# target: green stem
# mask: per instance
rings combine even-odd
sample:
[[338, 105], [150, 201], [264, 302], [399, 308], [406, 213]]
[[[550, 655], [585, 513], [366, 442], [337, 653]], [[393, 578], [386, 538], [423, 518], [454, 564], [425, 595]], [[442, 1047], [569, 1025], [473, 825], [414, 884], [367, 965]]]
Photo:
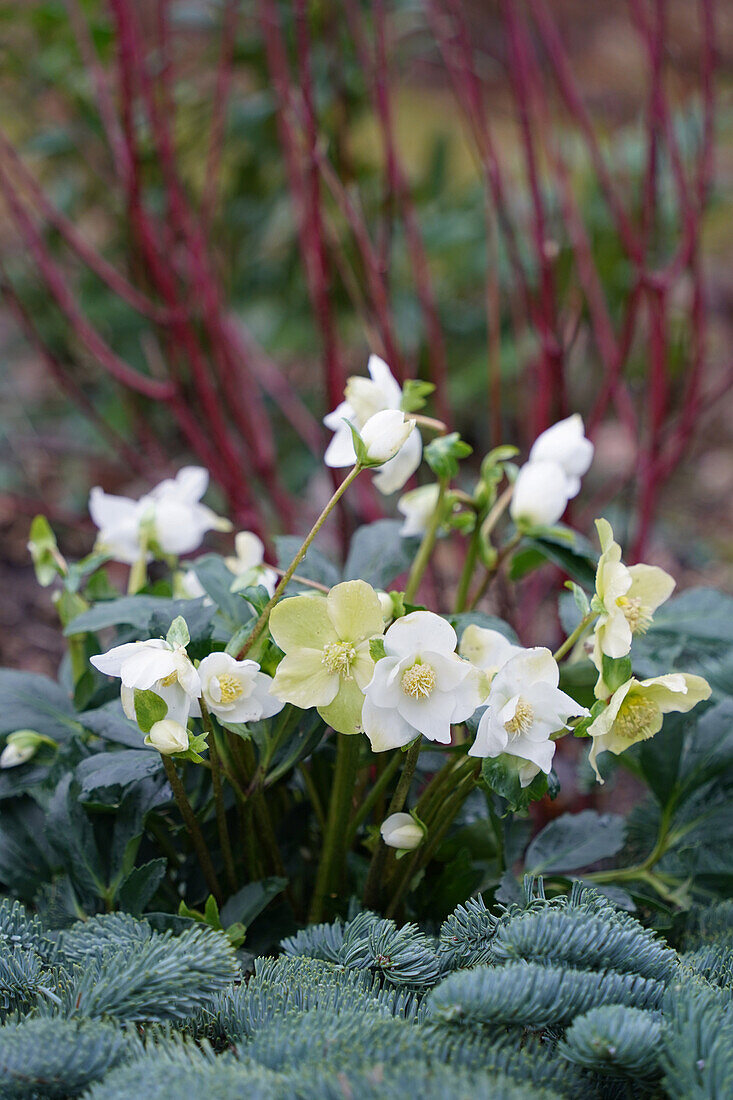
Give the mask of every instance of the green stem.
[[303, 760], [298, 766], [309, 798], [311, 802], [317, 821], [322, 833], [325, 833], [326, 827], [326, 818], [318, 792], [312, 775], [310, 769]]
[[164, 769], [191, 840], [196, 855], [208, 887], [220, 907], [223, 900], [221, 888], [209, 853], [197, 820], [173, 761], [166, 755], [161, 755]]
[[404, 595], [405, 602], [410, 603], [414, 600], [425, 570], [428, 564], [437, 539], [438, 532], [443, 518], [443, 507], [447, 484], [446, 479], [439, 479], [439, 492], [437, 502], [412, 565], [406, 585]]
[[359, 828], [369, 815], [399, 767], [402, 755], [401, 751], [396, 750], [382, 772], [379, 776], [361, 805], [352, 818], [349, 824], [348, 835], [348, 841], [349, 847], [353, 842]]
[[355, 735], [338, 735], [336, 762], [325, 832], [313, 896], [309, 913], [309, 922], [322, 921], [326, 897], [337, 888], [346, 854], [344, 842], [360, 751], [359, 737]]
[[211, 764], [212, 782], [218, 833], [223, 857], [225, 870], [230, 891], [234, 893], [237, 888], [237, 879], [228, 828], [221, 777], [221, 765], [217, 742], [217, 734], [210, 715], [202, 698], [201, 705], [203, 724], [208, 736], [209, 759]]
[[426, 866], [440, 845], [458, 812], [475, 785], [478, 762], [473, 760], [471, 772], [463, 776], [451, 795], [441, 806], [441, 821], [434, 830], [426, 821], [428, 835], [424, 843], [416, 849], [406, 860], [406, 866], [400, 869], [397, 884], [386, 912], [386, 917], [394, 917], [415, 875], [422, 866]]
[[479, 519], [477, 515], [475, 527], [470, 540], [459, 582], [456, 595], [455, 608], [456, 613], [462, 613], [466, 608], [470, 585], [475, 569], [481, 537], [481, 528]]
[[253, 629], [239, 654], [239, 660], [245, 656], [266, 625], [272, 610], [282, 597], [298, 566], [305, 556], [308, 549], [336, 504], [361, 471], [363, 467], [357, 463], [336, 490], [320, 514], [291, 563], [278, 584], [272, 596], [261, 613]]
[[557, 662], [570, 651], [580, 638], [587, 628], [597, 617], [597, 613], [593, 611], [589, 611], [581, 620], [572, 632], [555, 652], [553, 656]]
[[[386, 817], [401, 811], [404, 807], [419, 759], [421, 744], [421, 737], [417, 737], [407, 751], [403, 770], [388, 808]], [[378, 908], [380, 900], [383, 874], [388, 851], [387, 847], [380, 836], [371, 860], [364, 891], [364, 902], [367, 907]]]
[[487, 568], [482, 582], [470, 603], [469, 607], [472, 611], [484, 596], [491, 582], [507, 557], [522, 539], [522, 533], [517, 531], [504, 545], [498, 552], [494, 564]]

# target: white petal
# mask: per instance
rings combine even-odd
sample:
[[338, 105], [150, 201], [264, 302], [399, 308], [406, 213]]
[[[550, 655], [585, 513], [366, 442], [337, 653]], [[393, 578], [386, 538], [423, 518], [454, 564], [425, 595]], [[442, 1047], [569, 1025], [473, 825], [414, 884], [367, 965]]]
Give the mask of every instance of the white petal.
[[402, 399], [402, 389], [394, 377], [385, 361], [375, 354], [371, 354], [368, 361], [367, 368], [372, 379], [383, 395], [387, 407], [396, 409], [400, 407]]
[[550, 772], [555, 751], [555, 742], [548, 740], [537, 742], [524, 738], [509, 741], [504, 751], [511, 755], [530, 761], [536, 765], [546, 774]]
[[142, 643], [136, 642], [131, 642], [113, 648], [107, 652], [90, 657], [90, 664], [105, 675], [121, 677], [122, 663], [140, 649]]
[[156, 681], [163, 679], [176, 671], [174, 656], [172, 650], [154, 650], [141, 644], [136, 651], [126, 658], [122, 666], [121, 673], [122, 682], [129, 688], [147, 690], [151, 688]]
[[498, 756], [505, 751], [509, 739], [508, 734], [501, 723], [494, 718], [491, 708], [487, 708], [480, 720], [475, 741], [467, 753], [472, 756], [481, 758]]
[[434, 613], [427, 611], [415, 611], [399, 619], [389, 627], [384, 637], [385, 650], [388, 656], [395, 656], [402, 658], [419, 655], [424, 651], [449, 655], [455, 651], [457, 639], [455, 631], [447, 621]]
[[384, 495], [390, 494], [402, 488], [420, 465], [422, 458], [422, 441], [419, 430], [414, 429], [408, 437], [406, 442], [397, 454], [382, 466], [374, 476], [373, 481], [377, 489]]
[[400, 714], [396, 709], [389, 709], [376, 706], [367, 694], [364, 701], [362, 712], [362, 723], [364, 731], [370, 742], [373, 751], [378, 752], [407, 745], [418, 736], [418, 731], [411, 726]]
[[261, 565], [264, 558], [264, 545], [261, 539], [251, 531], [239, 531], [235, 537], [235, 550], [237, 565], [237, 571], [246, 571]]
[[365, 693], [377, 706], [387, 708], [397, 707], [403, 694], [400, 684], [402, 672], [401, 661], [396, 657], [387, 656], [376, 662], [371, 680], [364, 688]]
[[543, 647], [534, 647], [525, 650], [511, 658], [498, 672], [492, 684], [490, 698], [501, 698], [505, 700], [515, 695], [522, 695], [529, 685], [542, 681], [556, 688], [559, 681], [559, 670], [557, 664], [549, 650]]
[[573, 415], [555, 424], [540, 435], [532, 446], [529, 457], [530, 462], [541, 461], [550, 461], [558, 463], [568, 476], [569, 482], [579, 487], [569, 495], [574, 496], [580, 487], [580, 479], [590, 467], [594, 452], [593, 444], [585, 438], [583, 421], [579, 414]]
[[569, 498], [566, 476], [561, 466], [554, 462], [538, 461], [526, 464], [521, 468], [515, 483], [510, 509], [512, 517], [516, 522], [521, 521], [530, 525], [551, 526], [559, 521], [565, 510]]
[[325, 465], [331, 468], [340, 468], [353, 466], [356, 461], [356, 453], [354, 447], [352, 434], [348, 426], [342, 423], [336, 431], [327, 448], [324, 458]]
[[452, 696], [435, 691], [427, 698], [418, 700], [404, 694], [398, 709], [401, 716], [429, 740], [448, 745], [451, 740], [451, 722], [454, 706]]

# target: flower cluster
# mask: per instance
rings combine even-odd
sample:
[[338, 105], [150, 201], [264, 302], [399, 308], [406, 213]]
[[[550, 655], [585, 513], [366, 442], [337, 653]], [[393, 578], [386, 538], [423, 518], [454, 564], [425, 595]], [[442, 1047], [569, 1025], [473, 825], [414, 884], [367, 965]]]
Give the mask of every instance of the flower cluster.
[[[648, 629], [655, 611], [670, 596], [675, 583], [663, 570], [642, 564], [626, 567], [608, 521], [597, 521], [601, 549], [594, 594], [577, 632], [578, 646], [591, 624], [590, 656], [598, 674], [592, 711], [561, 689], [559, 662], [546, 647], [522, 647], [506, 633], [471, 623], [459, 640], [451, 623], [431, 610], [410, 609], [406, 594], [378, 592], [364, 580], [346, 580], [327, 591], [290, 596], [265, 561], [263, 544], [252, 532], [240, 532], [235, 538], [235, 554], [225, 559], [235, 593], [262, 584], [271, 598], [247, 645], [257, 647], [247, 660], [214, 650], [196, 664], [188, 657], [186, 624], [174, 623], [167, 638], [127, 643], [91, 659], [98, 671], [120, 678], [122, 707], [162, 753], [185, 753], [192, 744], [188, 720], [213, 714], [222, 725], [239, 726], [273, 716], [286, 704], [305, 710], [315, 707], [325, 724], [341, 735], [365, 734], [374, 753], [405, 747], [423, 738], [440, 746], [452, 743], [454, 726], [475, 721], [475, 735], [467, 756], [508, 760], [524, 786], [551, 770], [558, 740], [571, 728], [591, 739], [590, 761], [600, 781], [597, 759], [604, 752], [618, 753], [659, 731], [665, 712], [688, 710], [710, 693], [702, 678], [679, 673], [643, 680], [634, 679], [628, 656], [634, 636]], [[475, 514], [465, 529], [472, 532], [489, 570], [497, 555], [488, 541], [498, 508], [496, 487], [504, 475], [510, 483], [504, 497], [517, 532], [511, 547], [527, 532], [556, 525], [592, 462], [593, 450], [579, 415], [572, 415], [539, 435], [519, 472], [505, 460], [515, 449], [499, 447], [481, 468], [484, 480], [469, 504]], [[328, 466], [380, 467], [374, 481], [383, 493], [400, 488], [421, 463], [422, 437], [404, 411], [412, 402], [380, 357], [370, 356], [368, 378], [350, 377], [342, 404], [324, 419], [334, 434], [325, 456]], [[129, 562], [154, 551], [176, 556], [198, 547], [204, 530], [226, 526], [200, 502], [208, 480], [205, 471], [187, 467], [138, 501], [109, 497], [95, 489], [89, 506], [100, 529], [99, 546]], [[449, 443], [425, 451], [441, 482], [410, 491], [399, 501], [403, 536], [434, 537], [441, 530], [443, 494], [460, 449]], [[207, 595], [191, 569], [178, 586], [189, 595]], [[261, 630], [269, 653], [269, 676], [253, 656], [262, 654]], [[150, 692], [159, 702], [151, 713]]]

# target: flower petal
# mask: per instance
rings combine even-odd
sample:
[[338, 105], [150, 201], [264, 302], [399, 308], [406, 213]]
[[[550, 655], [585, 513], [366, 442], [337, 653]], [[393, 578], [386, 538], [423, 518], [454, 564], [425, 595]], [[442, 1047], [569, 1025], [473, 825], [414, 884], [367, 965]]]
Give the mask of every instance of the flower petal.
[[367, 638], [382, 634], [384, 626], [380, 602], [376, 592], [368, 583], [362, 580], [349, 580], [336, 585], [331, 589], [326, 598], [327, 612], [337, 636], [342, 640], [358, 643]]
[[422, 439], [419, 431], [416, 427], [411, 432], [406, 441], [395, 456], [385, 463], [373, 477], [374, 486], [384, 495], [388, 495], [401, 489], [420, 465], [422, 458]]
[[628, 592], [628, 598], [638, 597], [641, 601], [643, 608], [652, 613], [671, 596], [676, 584], [675, 580], [661, 568], [644, 564], [639, 564], [628, 567], [632, 582]]
[[400, 408], [402, 397], [402, 390], [385, 361], [376, 354], [371, 354], [368, 361], [367, 369], [373, 381], [379, 388], [382, 393], [387, 407], [396, 409]]
[[397, 620], [387, 631], [384, 638], [385, 651], [388, 655], [402, 658], [416, 656], [426, 651], [448, 655], [455, 651], [457, 639], [455, 631], [447, 621], [434, 613], [427, 611], [415, 611]]
[[370, 742], [373, 751], [378, 752], [407, 745], [419, 735], [417, 730], [410, 725], [400, 714], [396, 709], [389, 709], [376, 706], [367, 694], [364, 701], [362, 711], [362, 726]]
[[364, 696], [355, 680], [349, 680], [341, 678], [339, 689], [333, 701], [327, 705], [318, 707], [318, 711], [323, 720], [337, 732], [345, 735], [356, 734], [362, 732], [362, 709], [364, 701]]
[[271, 691], [279, 700], [292, 703], [304, 709], [316, 706], [323, 706], [332, 702], [339, 688], [340, 678], [338, 674], [329, 672], [323, 663], [321, 650], [305, 648], [296, 648], [293, 652], [286, 655], [280, 663], [274, 676]]
[[339, 640], [338, 636], [328, 613], [326, 600], [319, 596], [299, 595], [284, 599], [274, 607], [270, 615], [269, 626], [272, 636], [279, 648], [285, 652], [302, 647], [322, 650], [325, 645]]
[[415, 699], [403, 693], [398, 709], [401, 716], [429, 740], [443, 744], [449, 744], [451, 740], [451, 721], [454, 708], [454, 700], [450, 694], [445, 694], [435, 691], [429, 698]]

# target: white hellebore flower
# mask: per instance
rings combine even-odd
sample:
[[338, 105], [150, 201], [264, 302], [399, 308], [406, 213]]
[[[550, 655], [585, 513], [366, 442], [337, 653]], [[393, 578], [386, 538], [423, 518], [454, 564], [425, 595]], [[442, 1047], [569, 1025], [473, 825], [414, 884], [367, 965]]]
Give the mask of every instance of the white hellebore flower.
[[[669, 598], [675, 586], [674, 579], [661, 568], [642, 564], [626, 567], [621, 560], [621, 547], [614, 541], [612, 528], [606, 519], [598, 519], [596, 523], [602, 550], [596, 573], [596, 594], [592, 605], [600, 611], [593, 637], [593, 662], [601, 673], [603, 655], [616, 659], [624, 657], [629, 653], [634, 635], [645, 633], [652, 621], [653, 614], [659, 606]], [[605, 694], [600, 678], [597, 694]]]
[[556, 746], [549, 736], [565, 727], [570, 717], [589, 714], [587, 710], [558, 688], [559, 668], [548, 648], [534, 647], [526, 650], [510, 659], [494, 677], [487, 701], [487, 708], [480, 721], [475, 742], [469, 750], [469, 755], [479, 757], [496, 757], [504, 753], [518, 757], [536, 767], [520, 771], [521, 784], [526, 787], [539, 769], [549, 775]]
[[593, 460], [594, 446], [585, 436], [582, 417], [576, 413], [554, 425], [545, 431], [536, 439], [530, 451], [529, 462], [533, 464], [539, 462], [554, 462], [562, 468], [566, 477], [566, 491], [568, 499], [575, 497], [580, 490], [582, 477], [588, 470]]
[[201, 598], [205, 598], [210, 606], [212, 602], [208, 596], [196, 573], [193, 569], [188, 569], [184, 571], [178, 571], [174, 574], [173, 581], [173, 593], [175, 598], [193, 600]]
[[[379, 356], [371, 355], [368, 362], [369, 378], [353, 376], [347, 382], [344, 401], [324, 418], [324, 424], [335, 433], [326, 451], [325, 462], [327, 466], [337, 468], [353, 466], [357, 460], [349, 423], [361, 433], [370, 418], [385, 410], [401, 410], [403, 391], [386, 364]], [[373, 480], [380, 492], [388, 494], [401, 489], [420, 464], [422, 456], [422, 443], [419, 431], [415, 430], [409, 433], [397, 453], [379, 469]]]
[[236, 576], [231, 586], [232, 593], [246, 588], [261, 585], [272, 595], [278, 582], [278, 575], [264, 564], [264, 544], [258, 536], [248, 531], [240, 531], [235, 537], [235, 555], [224, 558], [226, 567]]
[[362, 724], [375, 752], [408, 744], [421, 734], [430, 740], [445, 744], [451, 743], [451, 724], [464, 721], [473, 714], [480, 701], [479, 672], [455, 653], [457, 639], [453, 627], [441, 617], [428, 611], [416, 611], [397, 620], [384, 635], [385, 656], [376, 663], [373, 677], [365, 689], [365, 699], [362, 712]]
[[405, 518], [400, 531], [401, 537], [421, 537], [425, 532], [438, 503], [440, 488], [439, 483], [433, 483], [410, 491], [402, 496], [398, 502], [397, 509]]
[[166, 479], [138, 500], [107, 494], [98, 486], [91, 490], [89, 505], [90, 514], [99, 531], [97, 546], [120, 561], [130, 564], [137, 562], [151, 543], [164, 554], [177, 556], [191, 552], [199, 547], [206, 532], [212, 529], [229, 531], [232, 525], [200, 502], [208, 486], [209, 476], [207, 469], [189, 466], [181, 469], [174, 479]]
[[200, 709], [197, 701], [201, 694], [200, 679], [183, 646], [170, 644], [161, 638], [123, 644], [89, 659], [91, 664], [102, 673], [121, 678], [121, 699], [124, 712], [130, 720], [136, 721], [134, 690], [150, 690], [161, 697], [168, 706], [166, 718], [185, 726], [189, 716], [199, 717]]
[[245, 723], [271, 717], [283, 709], [284, 703], [270, 694], [272, 679], [260, 670], [259, 665], [253, 660], [238, 660], [222, 651], [207, 655], [201, 662], [198, 669], [202, 690], [202, 694], [208, 710], [224, 721], [234, 723]]
[[569, 498], [567, 477], [563, 469], [558, 463], [551, 461], [531, 461], [521, 467], [515, 483], [510, 506], [510, 513], [516, 523], [534, 526], [551, 526], [558, 522], [566, 509]]
[[170, 755], [175, 753], [184, 752], [188, 749], [189, 743], [188, 732], [185, 726], [174, 720], [166, 718], [154, 724], [145, 738], [145, 744], [157, 749], [162, 755]]
[[414, 819], [409, 813], [398, 812], [391, 815], [383, 822], [380, 828], [380, 834], [385, 844], [390, 847], [403, 850], [413, 850], [421, 844], [425, 835], [425, 830]]

